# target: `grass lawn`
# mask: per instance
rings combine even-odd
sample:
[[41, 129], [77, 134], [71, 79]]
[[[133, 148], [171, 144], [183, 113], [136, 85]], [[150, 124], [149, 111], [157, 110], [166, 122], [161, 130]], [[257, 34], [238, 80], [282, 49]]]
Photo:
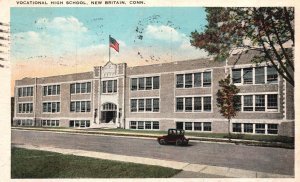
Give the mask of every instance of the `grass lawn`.
[[181, 171], [179, 170], [156, 166], [121, 162], [83, 157], [71, 155], [67, 155], [56, 153], [43, 151], [22, 149], [20, 148], [12, 148], [11, 167], [11, 177], [14, 178], [166, 178], [171, 177]]

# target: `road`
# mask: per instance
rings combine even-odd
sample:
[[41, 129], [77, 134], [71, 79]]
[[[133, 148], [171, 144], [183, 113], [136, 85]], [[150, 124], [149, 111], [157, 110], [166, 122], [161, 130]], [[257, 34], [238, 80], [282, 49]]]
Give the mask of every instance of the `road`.
[[62, 148], [104, 152], [123, 155], [144, 157], [168, 160], [172, 160], [191, 163], [227, 167], [256, 171], [290, 175], [294, 175], [294, 150], [288, 149], [264, 147], [259, 147], [239, 145], [214, 143], [190, 142], [190, 145], [185, 147], [181, 147], [170, 145], [159, 145], [156, 140], [152, 139], [132, 138], [125, 137], [107, 136], [84, 135], [64, 133], [57, 133], [32, 131], [12, 130], [12, 144], [23, 144], [43, 146], [48, 146]]

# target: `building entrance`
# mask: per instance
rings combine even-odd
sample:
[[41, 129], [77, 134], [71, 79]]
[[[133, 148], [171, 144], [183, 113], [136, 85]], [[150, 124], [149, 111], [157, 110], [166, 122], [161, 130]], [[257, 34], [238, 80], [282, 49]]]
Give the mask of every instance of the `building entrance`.
[[106, 103], [102, 105], [101, 118], [101, 123], [116, 123], [117, 113], [117, 105], [116, 105], [112, 103]]

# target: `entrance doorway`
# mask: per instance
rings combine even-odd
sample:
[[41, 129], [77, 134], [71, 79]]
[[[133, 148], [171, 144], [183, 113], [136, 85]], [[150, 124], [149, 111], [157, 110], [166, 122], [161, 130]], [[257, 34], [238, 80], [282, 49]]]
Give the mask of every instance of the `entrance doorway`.
[[101, 118], [101, 123], [116, 123], [117, 113], [117, 105], [116, 105], [112, 103], [106, 103], [102, 105]]

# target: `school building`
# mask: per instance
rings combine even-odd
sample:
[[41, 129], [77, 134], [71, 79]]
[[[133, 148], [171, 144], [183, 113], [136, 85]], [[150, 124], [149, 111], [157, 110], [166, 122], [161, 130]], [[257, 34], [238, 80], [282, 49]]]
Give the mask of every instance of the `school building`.
[[216, 94], [219, 88], [218, 81], [225, 78], [227, 74], [231, 74], [232, 82], [240, 88], [240, 111], [232, 121], [230, 127], [232, 133], [279, 135], [294, 136], [294, 88], [279, 75], [274, 68], [267, 65], [255, 65], [250, 60], [258, 53], [255, 49], [240, 54], [233, 55], [225, 62], [219, 62], [208, 59], [199, 59], [141, 66], [129, 67], [125, 63], [115, 64], [108, 61], [106, 65], [94, 67], [93, 71], [88, 72], [37, 78], [24, 78], [15, 82], [15, 110], [13, 120], [13, 126], [66, 127], [84, 128], [91, 127], [117, 127], [135, 130], [166, 130], [170, 128], [179, 128], [187, 131], [200, 132], [228, 133], [228, 122], [219, 112], [216, 101]]

